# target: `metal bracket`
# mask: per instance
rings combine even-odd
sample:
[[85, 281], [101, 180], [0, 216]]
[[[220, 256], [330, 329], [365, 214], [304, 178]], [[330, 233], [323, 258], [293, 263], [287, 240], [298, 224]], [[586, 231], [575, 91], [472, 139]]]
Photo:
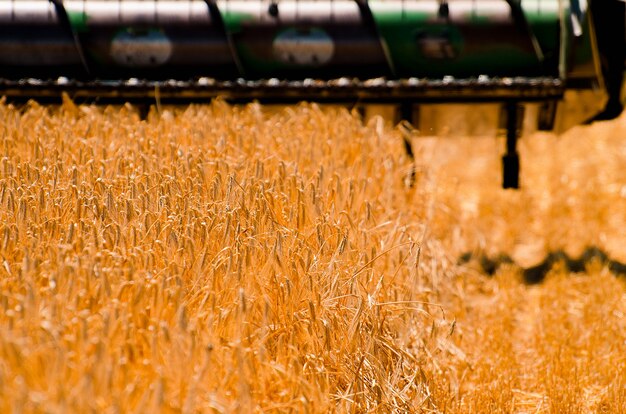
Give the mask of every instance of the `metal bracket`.
[[516, 102], [512, 101], [505, 104], [504, 109], [504, 114], [506, 118], [506, 151], [502, 158], [502, 168], [503, 176], [502, 187], [505, 189], [518, 189], [520, 186], [519, 182], [520, 164], [519, 155], [517, 151], [517, 142], [520, 135], [523, 118], [523, 107]]

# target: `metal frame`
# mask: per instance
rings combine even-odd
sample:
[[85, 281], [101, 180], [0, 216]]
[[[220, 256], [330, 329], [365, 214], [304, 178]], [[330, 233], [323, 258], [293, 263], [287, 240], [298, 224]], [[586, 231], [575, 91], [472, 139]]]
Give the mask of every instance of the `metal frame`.
[[419, 79], [415, 78], [395, 80], [373, 79], [365, 81], [343, 78], [327, 81], [308, 79], [297, 81], [283, 81], [276, 79], [252, 81], [241, 79], [233, 81], [223, 81], [207, 78], [189, 81], [150, 81], [134, 79], [119, 81], [83, 81], [61, 78], [53, 81], [44, 81], [32, 79], [14, 80], [0, 79], [0, 94], [13, 101], [25, 97], [52, 102], [59, 99], [64, 92], [74, 99], [84, 101], [110, 101], [151, 102], [158, 96], [162, 101], [179, 102], [204, 101], [219, 97], [235, 102], [256, 100], [269, 103], [290, 103], [307, 100], [325, 103], [375, 102], [382, 103], [433, 103], [506, 102], [510, 101], [525, 102], [554, 101], [562, 98], [565, 88], [564, 82], [557, 78], [525, 78]]

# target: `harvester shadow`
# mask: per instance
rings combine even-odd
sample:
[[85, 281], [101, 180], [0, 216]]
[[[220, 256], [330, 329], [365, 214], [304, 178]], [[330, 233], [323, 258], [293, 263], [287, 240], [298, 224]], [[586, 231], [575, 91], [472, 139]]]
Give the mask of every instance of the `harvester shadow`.
[[550, 252], [543, 261], [536, 265], [531, 267], [525, 268], [518, 266], [510, 256], [506, 254], [500, 254], [494, 257], [489, 257], [483, 254], [478, 254], [474, 252], [469, 252], [462, 254], [457, 262], [460, 265], [477, 264], [481, 271], [486, 274], [492, 276], [504, 265], [515, 266], [521, 270], [525, 283], [530, 284], [537, 284], [542, 282], [551, 269], [558, 265], [562, 265], [567, 272], [576, 273], [586, 272], [587, 267], [595, 263], [608, 268], [610, 272], [618, 276], [626, 277], [626, 264], [615, 260], [611, 259], [606, 252], [594, 246], [585, 249], [579, 257], [575, 258], [570, 257], [567, 253], [561, 250]]

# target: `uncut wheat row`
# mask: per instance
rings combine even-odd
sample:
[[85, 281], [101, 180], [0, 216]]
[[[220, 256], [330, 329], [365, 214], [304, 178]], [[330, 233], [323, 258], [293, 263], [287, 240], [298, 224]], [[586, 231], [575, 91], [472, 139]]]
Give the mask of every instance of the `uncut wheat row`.
[[[0, 105], [0, 412], [64, 413], [397, 412], [621, 412], [625, 407], [626, 296], [623, 282], [598, 264], [583, 275], [570, 275], [556, 268], [542, 286], [524, 286], [514, 265], [501, 269], [492, 279], [455, 261], [464, 248], [506, 251], [521, 260], [534, 251], [603, 242], [612, 255], [619, 252], [622, 197], [618, 186], [599, 186], [621, 175], [597, 175], [583, 192], [570, 181], [553, 191], [564, 180], [557, 164], [547, 164], [553, 174], [544, 178], [539, 167], [526, 169], [522, 179], [538, 189], [520, 194], [502, 193], [495, 178], [483, 175], [497, 164], [499, 153], [483, 141], [458, 141], [450, 148], [425, 141], [415, 142], [417, 157], [415, 164], [403, 153], [404, 141], [417, 132], [391, 126], [378, 116], [368, 121], [344, 109], [304, 104], [272, 111], [255, 104], [239, 107], [222, 103], [152, 111], [144, 121], [132, 107], [77, 106], [67, 99], [61, 107]], [[545, 142], [531, 140], [522, 147], [525, 156], [546, 167]], [[575, 147], [589, 156], [619, 145], [612, 137], [594, 149]], [[555, 233], [559, 225], [587, 217], [586, 227]], [[553, 153], [572, 146], [558, 140], [547, 151]], [[600, 225], [604, 239], [588, 231]], [[605, 158], [589, 161], [598, 171]], [[623, 159], [613, 150], [615, 166]]]
[[142, 122], [131, 108], [76, 107], [69, 100], [61, 108], [0, 106], [3, 121], [0, 197], [1, 299], [0, 372], [1, 412], [18, 407], [35, 412], [100, 412], [295, 411], [414, 410], [429, 400], [428, 353], [410, 352], [409, 346], [426, 347], [438, 323], [432, 316], [431, 292], [450, 282], [439, 266], [427, 265], [438, 277], [427, 276], [422, 261], [432, 259], [432, 249], [423, 245], [426, 208], [420, 199], [409, 212], [397, 209], [407, 203], [403, 176], [410, 164], [402, 156], [400, 140], [379, 123], [365, 127], [357, 117], [342, 109], [325, 113], [315, 106], [300, 106], [266, 118], [256, 104], [237, 109], [221, 103], [152, 115]]

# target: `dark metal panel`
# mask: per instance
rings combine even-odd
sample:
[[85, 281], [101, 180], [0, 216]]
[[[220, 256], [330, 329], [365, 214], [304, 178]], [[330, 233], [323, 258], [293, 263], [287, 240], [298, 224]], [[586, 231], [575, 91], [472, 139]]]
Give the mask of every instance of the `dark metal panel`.
[[101, 0], [70, 1], [67, 7], [73, 12], [79, 12], [73, 8], [83, 7], [84, 19], [76, 28], [82, 47], [88, 59], [89, 66], [96, 76], [110, 78], [134, 77], [152, 79], [163, 79], [174, 78], [185, 79], [198, 76], [224, 77], [236, 72], [235, 65], [228, 44], [224, 29], [214, 22], [207, 4], [204, 0], [152, 0], [112, 2]]
[[70, 33], [63, 25], [53, 4], [47, 0], [12, 1], [0, 0], [0, 76], [17, 78], [16, 77], [34, 76], [46, 78], [62, 75], [71, 76], [81, 71], [80, 58]]
[[294, 79], [309, 77], [330, 78], [344, 76], [364, 78], [379, 76], [388, 76], [391, 72], [374, 25], [364, 17], [357, 3], [352, 0], [282, 0], [274, 4], [269, 0], [235, 1], [224, 0], [217, 3], [223, 11], [227, 27], [233, 39], [237, 53], [247, 75], [254, 78], [271, 77]]

